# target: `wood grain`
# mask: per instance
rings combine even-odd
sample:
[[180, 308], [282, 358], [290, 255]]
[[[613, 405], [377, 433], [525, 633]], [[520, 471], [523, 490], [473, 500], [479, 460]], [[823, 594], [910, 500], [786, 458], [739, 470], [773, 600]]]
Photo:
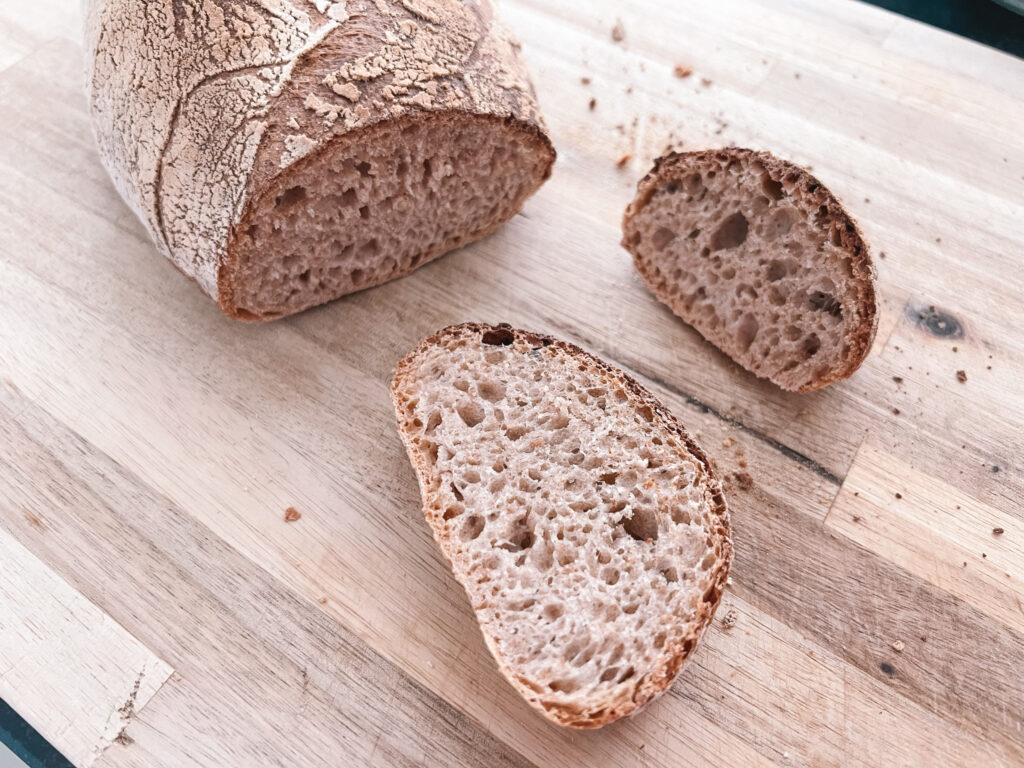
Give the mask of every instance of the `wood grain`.
[[[77, 765], [90, 766], [113, 741], [125, 738], [124, 730], [132, 716], [144, 707], [174, 670], [61, 578], [10, 535], [0, 529], [0, 557], [5, 573], [0, 585], [0, 681], [0, 697], [17, 701], [20, 713], [46, 738], [61, 745], [62, 752]], [[41, 530], [46, 528], [40, 517], [28, 508], [23, 508], [27, 524]]]
[[[855, 2], [745, 0], [572, 4], [505, 0], [501, 11], [521, 38], [560, 157], [550, 183], [499, 233], [393, 283], [268, 326], [232, 324], [158, 255], [103, 173], [86, 118], [73, 2], [40, 0], [38, 17], [0, 9], [0, 516], [0, 532], [175, 671], [96, 765], [751, 765], [812, 766], [1020, 765], [1024, 759], [1023, 505], [1024, 363], [1024, 250], [1024, 62]], [[567, 338], [625, 368], [655, 392], [704, 443], [727, 480], [736, 534], [734, 581], [720, 616], [735, 610], [735, 626], [714, 626], [675, 686], [641, 716], [586, 734], [561, 731], [537, 718], [500, 677], [420, 514], [417, 486], [394, 429], [386, 385], [395, 364], [424, 334], [468, 320], [507, 322]], [[878, 258], [882, 319], [872, 354], [852, 380], [808, 396], [786, 394], [738, 369], [646, 293], [619, 242], [621, 213], [653, 157], [670, 143], [690, 149], [731, 143], [766, 148], [812, 167], [859, 218]], [[46, 705], [33, 722], [58, 724], [67, 704], [22, 685], [1, 693], [17, 710]], [[0, 592], [27, 591], [7, 573]], [[626, 32], [620, 44], [609, 35], [617, 18]], [[695, 69], [688, 79], [672, 75], [676, 63]]]

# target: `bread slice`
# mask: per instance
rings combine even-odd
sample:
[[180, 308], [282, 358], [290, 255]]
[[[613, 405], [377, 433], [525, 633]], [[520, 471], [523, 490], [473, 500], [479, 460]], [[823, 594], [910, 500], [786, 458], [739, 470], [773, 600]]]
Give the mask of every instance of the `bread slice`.
[[632, 253], [637, 270], [656, 297], [741, 366], [789, 391], [813, 391], [853, 374], [869, 351], [877, 323], [875, 269], [860, 230], [833, 195], [807, 171], [764, 152], [734, 148], [665, 155], [638, 185], [638, 194], [625, 213], [623, 245]]
[[486, 235], [513, 216], [549, 174], [555, 155], [515, 40], [501, 24], [491, 1], [276, 0], [268, 2], [178, 0], [156, 3], [84, 0], [87, 93], [100, 156], [120, 194], [145, 224], [158, 249], [232, 317], [245, 320], [274, 319], [404, 275], [448, 251]]
[[728, 573], [732, 552], [725, 500], [706, 456], [669, 412], [632, 378], [570, 344], [505, 326], [469, 324], [447, 328], [424, 340], [398, 366], [391, 389], [401, 435], [419, 479], [425, 515], [436, 540], [474, 606], [485, 640], [504, 675], [532, 706], [558, 725], [594, 729], [635, 711], [668, 688], [713, 617]]

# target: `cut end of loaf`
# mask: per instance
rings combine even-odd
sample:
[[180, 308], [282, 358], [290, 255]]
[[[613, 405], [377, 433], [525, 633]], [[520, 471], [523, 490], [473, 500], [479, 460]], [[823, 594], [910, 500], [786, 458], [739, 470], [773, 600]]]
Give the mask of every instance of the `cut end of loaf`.
[[595, 728], [632, 713], [668, 688], [714, 615], [727, 575], [732, 554], [724, 496], [706, 457], [670, 414], [631, 378], [570, 344], [508, 327], [471, 324], [448, 328], [422, 342], [399, 366], [391, 387], [401, 433], [420, 482], [425, 514], [440, 547], [471, 600], [485, 638], [503, 673], [531, 705], [558, 724], [579, 728]]
[[653, 171], [639, 183], [637, 196], [625, 214], [623, 244], [633, 255], [637, 269], [654, 295], [744, 368], [790, 391], [812, 391], [853, 374], [869, 351], [877, 321], [873, 263], [859, 229], [832, 194], [805, 170], [763, 152], [733, 149], [671, 154], [658, 160]]
[[512, 217], [549, 175], [555, 153], [544, 134], [523, 122], [459, 112], [421, 113], [341, 136], [280, 174], [260, 197], [250, 202], [231, 236], [227, 259], [219, 278], [220, 305], [227, 314], [245, 320], [267, 320], [281, 317], [402, 276], [449, 251], [487, 235]]

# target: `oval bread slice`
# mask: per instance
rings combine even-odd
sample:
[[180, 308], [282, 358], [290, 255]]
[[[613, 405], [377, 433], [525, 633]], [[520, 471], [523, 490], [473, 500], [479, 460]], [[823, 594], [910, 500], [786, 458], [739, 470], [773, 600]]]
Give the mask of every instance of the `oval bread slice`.
[[639, 183], [637, 196], [625, 212], [623, 245], [632, 253], [637, 270], [656, 297], [741, 366], [789, 391], [812, 391], [852, 375], [869, 352], [877, 323], [874, 267], [860, 230], [833, 195], [807, 171], [762, 151], [730, 149], [670, 154], [658, 160], [651, 172]]
[[668, 688], [713, 617], [728, 573], [732, 552], [725, 500], [707, 458], [673, 416], [647, 391], [627, 375], [570, 344], [509, 327], [469, 324], [448, 328], [424, 340], [398, 366], [391, 388], [400, 431], [420, 483], [425, 516], [443, 553], [472, 602], [485, 639], [503, 674], [532, 706], [557, 724], [579, 728], [596, 728], [637, 710]]

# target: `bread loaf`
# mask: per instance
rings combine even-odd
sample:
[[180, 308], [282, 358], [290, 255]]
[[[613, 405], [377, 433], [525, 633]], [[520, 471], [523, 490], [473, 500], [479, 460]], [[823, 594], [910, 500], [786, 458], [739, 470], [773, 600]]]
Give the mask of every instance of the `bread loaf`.
[[740, 365], [788, 390], [808, 392], [852, 375], [869, 351], [877, 323], [875, 269], [860, 230], [833, 195], [807, 171], [764, 152], [732, 148], [668, 155], [639, 183], [637, 195], [625, 213], [623, 245], [632, 253], [637, 270], [656, 297]]
[[159, 250], [215, 300], [227, 315], [249, 321], [276, 318], [403, 275], [448, 251], [486, 235], [513, 215], [549, 174], [555, 156], [514, 41], [498, 23], [489, 0], [86, 0], [87, 89], [99, 151], [118, 191], [144, 223]]
[[725, 501], [708, 459], [671, 414], [631, 378], [570, 344], [505, 326], [465, 325], [445, 329], [424, 341], [399, 364], [391, 387], [400, 432], [419, 480], [425, 516], [442, 551], [471, 600], [487, 644], [505, 676], [533, 707], [558, 724], [580, 728], [596, 728], [637, 710], [669, 687], [715, 613], [729, 569], [732, 550]]

